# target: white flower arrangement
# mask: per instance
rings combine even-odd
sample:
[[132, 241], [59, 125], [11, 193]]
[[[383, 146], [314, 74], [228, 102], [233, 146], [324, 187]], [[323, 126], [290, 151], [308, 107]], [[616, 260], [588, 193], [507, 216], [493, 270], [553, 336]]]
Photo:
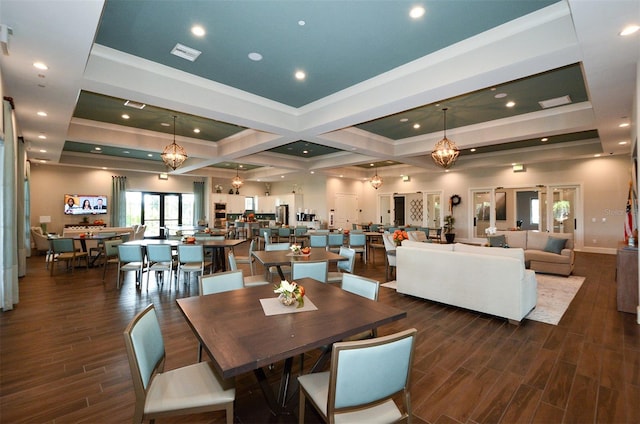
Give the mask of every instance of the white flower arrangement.
[[273, 292], [279, 294], [279, 297], [282, 303], [286, 305], [291, 305], [296, 302], [298, 303], [297, 307], [300, 308], [304, 306], [304, 299], [303, 299], [305, 292], [304, 287], [299, 285], [295, 282], [291, 282], [291, 283], [286, 280], [282, 280], [279, 285], [277, 285]]
[[294, 254], [298, 255], [302, 253], [301, 250], [301, 246], [300, 246], [296, 244], [292, 244], [290, 247], [290, 249]]
[[485, 232], [487, 236], [495, 235], [497, 231], [497, 228], [495, 227], [489, 227], [485, 229]]

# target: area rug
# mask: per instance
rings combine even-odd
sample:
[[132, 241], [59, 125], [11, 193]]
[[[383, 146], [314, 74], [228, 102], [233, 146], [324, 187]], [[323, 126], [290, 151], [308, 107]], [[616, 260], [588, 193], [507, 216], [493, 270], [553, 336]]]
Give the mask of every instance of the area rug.
[[538, 299], [535, 309], [529, 313], [525, 318], [554, 325], [557, 325], [586, 278], [585, 277], [575, 276], [566, 277], [543, 274], [536, 274]]
[[[528, 319], [550, 324], [557, 325], [586, 278], [585, 277], [573, 276], [566, 277], [543, 274], [536, 274], [538, 298], [536, 308], [525, 317]], [[397, 289], [397, 282], [394, 280], [380, 285], [386, 288]]]

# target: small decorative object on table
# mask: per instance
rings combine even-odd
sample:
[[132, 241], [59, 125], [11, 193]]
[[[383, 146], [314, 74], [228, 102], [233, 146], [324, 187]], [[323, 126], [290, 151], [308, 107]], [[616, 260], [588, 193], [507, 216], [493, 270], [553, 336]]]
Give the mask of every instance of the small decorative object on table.
[[275, 286], [274, 292], [279, 294], [278, 298], [283, 305], [287, 306], [291, 306], [297, 302], [297, 308], [300, 308], [304, 306], [304, 300], [305, 290], [303, 286], [299, 285], [294, 281], [290, 283], [286, 280], [282, 280], [280, 284]]
[[394, 242], [396, 246], [400, 246], [403, 240], [404, 240], [408, 239], [408, 235], [406, 231], [400, 230], [395, 230], [392, 236]]
[[301, 246], [294, 244], [293, 243], [290, 247], [290, 249], [294, 255], [300, 255], [302, 254], [301, 250]]
[[217, 185], [216, 183], [215, 188], [216, 193], [221, 193], [223, 188], [222, 185], [218, 184]]

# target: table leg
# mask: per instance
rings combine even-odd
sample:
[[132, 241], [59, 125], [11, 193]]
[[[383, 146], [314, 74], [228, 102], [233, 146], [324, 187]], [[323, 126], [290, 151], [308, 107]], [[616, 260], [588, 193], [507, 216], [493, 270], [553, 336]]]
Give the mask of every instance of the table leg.
[[287, 394], [291, 377], [291, 371], [293, 358], [287, 358], [284, 363], [280, 384], [278, 396], [277, 399], [268, 381], [266, 374], [262, 368], [259, 368], [253, 371], [259, 383], [261, 389], [269, 407], [273, 415], [277, 416], [283, 413], [286, 405], [287, 398]]

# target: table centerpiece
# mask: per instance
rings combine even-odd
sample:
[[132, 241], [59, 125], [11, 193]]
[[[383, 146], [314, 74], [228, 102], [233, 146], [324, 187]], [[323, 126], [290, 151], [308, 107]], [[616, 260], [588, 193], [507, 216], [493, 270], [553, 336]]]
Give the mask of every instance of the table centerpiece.
[[286, 280], [282, 280], [279, 285], [275, 285], [274, 293], [280, 294], [278, 298], [283, 305], [287, 306], [291, 306], [297, 302], [297, 308], [302, 308], [304, 305], [304, 300], [305, 290], [303, 286], [297, 284], [295, 281], [289, 282]]

